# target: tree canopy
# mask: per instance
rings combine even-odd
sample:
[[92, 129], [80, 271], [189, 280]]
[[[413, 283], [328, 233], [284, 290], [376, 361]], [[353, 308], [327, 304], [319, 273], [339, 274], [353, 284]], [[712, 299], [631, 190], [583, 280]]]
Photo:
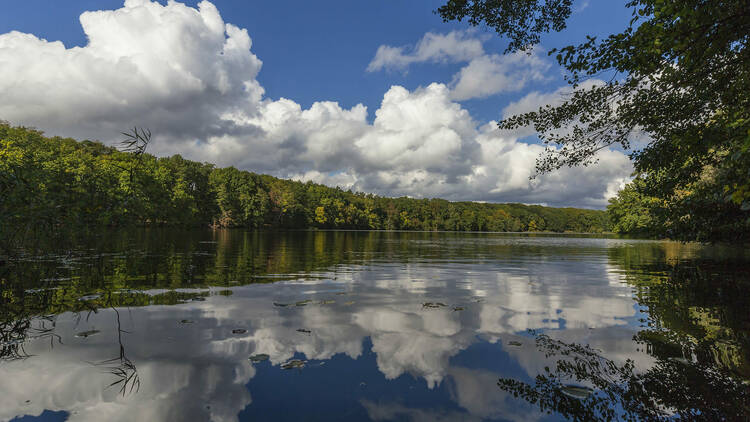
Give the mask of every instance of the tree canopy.
[[603, 211], [569, 208], [552, 208], [535, 205], [452, 202], [440, 199], [391, 198], [328, 187], [310, 182], [291, 181], [229, 167], [217, 168], [211, 164], [187, 160], [178, 155], [158, 158], [143, 151], [148, 132], [139, 132], [145, 142], [129, 139], [124, 151], [95, 142], [43, 136], [42, 132], [0, 123], [0, 222], [0, 249], [13, 239], [36, 238], [35, 232], [62, 233], [64, 228], [80, 231], [108, 226], [151, 225], [238, 227], [253, 229], [346, 229], [401, 230], [602, 232], [608, 230], [608, 217]]
[[[501, 130], [532, 126], [549, 149], [537, 160], [537, 172], [549, 172], [564, 166], [588, 165], [595, 162], [599, 150], [610, 147], [620, 148], [629, 152], [637, 174], [644, 178], [639, 192], [661, 200], [669, 236], [682, 239], [747, 241], [750, 224], [750, 56], [747, 46], [750, 35], [750, 4], [745, 0], [710, 1], [702, 0], [629, 0], [624, 5], [632, 10], [632, 18], [625, 29], [602, 39], [590, 35], [579, 44], [557, 47], [549, 51], [564, 70], [574, 92], [558, 105], [548, 105], [533, 111], [509, 117], [498, 124]], [[467, 19], [471, 25], [485, 24], [509, 39], [508, 51], [528, 50], [538, 43], [544, 33], [563, 30], [573, 7], [570, 0], [450, 0], [436, 11], [446, 21]], [[719, 225], [724, 229], [714, 230], [707, 225]]]

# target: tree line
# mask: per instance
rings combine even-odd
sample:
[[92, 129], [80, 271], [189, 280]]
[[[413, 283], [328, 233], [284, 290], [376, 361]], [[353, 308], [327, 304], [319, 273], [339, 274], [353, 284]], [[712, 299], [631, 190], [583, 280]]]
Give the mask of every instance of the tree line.
[[715, 167], [706, 167], [703, 171], [701, 177], [670, 195], [661, 195], [654, 190], [662, 181], [651, 175], [639, 174], [610, 200], [607, 210], [613, 232], [623, 234], [690, 241], [733, 243], [743, 244], [750, 241], [750, 202], [737, 203], [733, 200], [734, 196], [718, 177]]
[[211, 164], [187, 160], [178, 155], [160, 158], [144, 153], [138, 155], [96, 142], [45, 136], [37, 130], [0, 123], [0, 218], [3, 222], [0, 237], [20, 236], [45, 227], [92, 227], [136, 225], [239, 227], [254, 229], [338, 229], [405, 230], [601, 232], [609, 229], [608, 217], [604, 211], [569, 208], [554, 208], [534, 205], [455, 202], [439, 199], [392, 198], [328, 187], [317, 183], [286, 180], [229, 167], [218, 168]]

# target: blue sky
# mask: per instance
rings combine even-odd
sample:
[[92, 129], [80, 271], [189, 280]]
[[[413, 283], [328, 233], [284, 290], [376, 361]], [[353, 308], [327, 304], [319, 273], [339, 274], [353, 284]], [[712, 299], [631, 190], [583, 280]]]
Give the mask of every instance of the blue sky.
[[[490, 30], [482, 29], [466, 32], [469, 27], [466, 23], [444, 23], [433, 11], [443, 2], [387, 0], [357, 1], [244, 1], [214, 0], [214, 4], [224, 22], [245, 29], [252, 40], [251, 52], [262, 62], [262, 68], [252, 79], [262, 86], [264, 102], [288, 98], [304, 111], [321, 101], [334, 101], [343, 110], [353, 110], [359, 103], [367, 107], [366, 123], [372, 125], [386, 93], [394, 86], [402, 86], [411, 95], [435, 82], [449, 86], [469, 60], [418, 60], [407, 67], [366, 71], [380, 46], [404, 47], [404, 54], [412, 53], [417, 42], [428, 33], [444, 35], [456, 30], [463, 38], [480, 40], [486, 58], [503, 52], [506, 43]], [[562, 192], [559, 186], [539, 187], [540, 181], [501, 187], [501, 182], [467, 188], [455, 183], [456, 177], [472, 178], [485, 171], [476, 165], [454, 170], [456, 174], [440, 173], [439, 167], [453, 167], [453, 163], [425, 162], [418, 175], [393, 167], [391, 178], [388, 168], [376, 168], [372, 164], [330, 166], [330, 160], [349, 159], [349, 155], [335, 153], [317, 161], [281, 154], [273, 167], [266, 160], [238, 159], [238, 152], [218, 154], [216, 139], [229, 133], [201, 134], [197, 131], [189, 146], [166, 138], [153, 152], [161, 155], [180, 153], [191, 158], [287, 177], [306, 179], [389, 195], [440, 196], [455, 199], [539, 203], [601, 207], [615, 182], [620, 184], [629, 171], [620, 159], [618, 174], [590, 175], [597, 186], [585, 191], [547, 197], [545, 192]], [[78, 19], [82, 12], [100, 10], [114, 10], [123, 7], [123, 1], [101, 0], [55, 2], [48, 0], [27, 0], [22, 2], [7, 2], [0, 17], [0, 35], [16, 31], [53, 42], [62, 41], [67, 49], [87, 46], [87, 38]], [[561, 70], [541, 52], [540, 60], [546, 61], [542, 77], [530, 79], [520, 90], [507, 88], [483, 98], [452, 98], [452, 103], [468, 114], [478, 130], [484, 123], [501, 118], [503, 108], [531, 93], [550, 94], [565, 86]], [[615, 2], [579, 1], [564, 33], [547, 35], [542, 39], [541, 50], [574, 43], [589, 34], [602, 36], [623, 29], [630, 17], [630, 11]], [[93, 116], [62, 122], [59, 109], [49, 113], [55, 118], [0, 109], [0, 118], [19, 124], [30, 124], [55, 134], [96, 138], [106, 141], [114, 130], [103, 126], [97, 129]], [[476, 146], [444, 151], [457, 154], [457, 160], [469, 160], [467, 148], [482, 156], [496, 150], [483, 145], [480, 153]], [[31, 77], [17, 72], [3, 75], [14, 83], [13, 87], [36, 82]], [[14, 48], [3, 52], [9, 61], [35, 47], [14, 43]], [[535, 143], [534, 133], [514, 134], [518, 142]], [[166, 127], [160, 132], [175, 138], [186, 134]], [[287, 135], [278, 145], [297, 141], [301, 134]], [[451, 128], [461, 136], [464, 147], [474, 141], [455, 128]], [[274, 156], [267, 143], [253, 148]], [[511, 71], [522, 74], [526, 71], [521, 63]], [[187, 7], [197, 8], [197, 1], [184, 1]], [[179, 120], [174, 113], [159, 120]], [[324, 148], [329, 151], [341, 147], [339, 143]], [[518, 161], [511, 156], [505, 160], [514, 163]], [[217, 105], [205, 103], [204, 110]], [[264, 124], [252, 123], [266, 131]], [[69, 50], [67, 56], [74, 57], [75, 51]], [[528, 164], [528, 150], [523, 162]], [[86, 90], [94, 89], [85, 82]], [[40, 102], [48, 97], [40, 94]], [[497, 178], [510, 176], [497, 174]]]

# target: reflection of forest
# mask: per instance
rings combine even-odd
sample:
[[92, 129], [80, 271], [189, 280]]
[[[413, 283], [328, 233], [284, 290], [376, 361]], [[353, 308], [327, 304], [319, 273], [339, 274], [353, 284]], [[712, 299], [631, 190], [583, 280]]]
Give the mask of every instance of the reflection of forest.
[[732, 250], [713, 250], [713, 256], [707, 256], [694, 246], [675, 244], [655, 244], [648, 249], [649, 260], [633, 256], [645, 253], [634, 248], [615, 248], [610, 250], [610, 258], [613, 264], [621, 269], [628, 283], [634, 286], [636, 301], [646, 308], [649, 316], [646, 328], [638, 334], [637, 340], [645, 343], [650, 354], [662, 359], [673, 358], [684, 358], [726, 369], [745, 379], [750, 379], [750, 299], [747, 293], [750, 289], [750, 275], [747, 271], [747, 261]]
[[[239, 230], [204, 231], [144, 229], [131, 231], [113, 231], [97, 237], [72, 241], [65, 245], [47, 245], [48, 254], [22, 257], [0, 265], [0, 339], [3, 357], [20, 357], [25, 338], [49, 331], [53, 315], [65, 312], [83, 313], [94, 312], [102, 308], [177, 304], [209, 293], [203, 288], [275, 282], [286, 279], [318, 277], [327, 270], [339, 265], [364, 264], [377, 254], [382, 259], [409, 256], [423, 256], [431, 254], [416, 243], [388, 241], [397, 238], [425, 239], [435, 235], [421, 233], [405, 234], [378, 232], [251, 232]], [[232, 294], [226, 289], [219, 294]]]
[[619, 364], [601, 355], [599, 351], [588, 346], [553, 339], [543, 334], [538, 334], [536, 344], [538, 349], [550, 358], [556, 359], [556, 363], [545, 368], [544, 372], [536, 376], [533, 385], [511, 378], [499, 378], [498, 383], [499, 388], [540, 407], [542, 411], [555, 412], [571, 420], [580, 421], [607, 421], [616, 420], [643, 421], [748, 420], [750, 416], [750, 386], [713, 365], [681, 359], [659, 359], [652, 367], [640, 372], [632, 360]]
[[745, 257], [738, 250], [702, 249], [696, 246], [671, 243], [646, 243], [609, 248], [609, 260], [623, 275], [627, 283], [633, 286], [636, 301], [647, 310], [648, 320], [642, 320], [644, 328], [633, 339], [646, 346], [646, 351], [657, 359], [651, 368], [637, 368], [631, 359], [621, 364], [608, 359], [599, 351], [588, 346], [553, 339], [544, 334], [537, 334], [537, 349], [557, 361], [537, 375], [532, 384], [510, 378], [501, 378], [497, 383], [501, 389], [540, 407], [544, 411], [552, 411], [572, 420], [588, 421], [597, 420], [748, 420], [750, 416], [750, 335], [750, 298], [747, 294], [750, 281]]
[[[481, 243], [500, 234], [453, 234], [422, 232], [341, 232], [319, 231], [281, 232], [252, 232], [240, 230], [205, 231], [144, 229], [131, 231], [114, 231], [66, 246], [63, 254], [52, 253], [13, 261], [3, 266], [3, 308], [21, 306], [28, 311], [38, 314], [58, 313], [68, 310], [85, 310], [88, 304], [127, 306], [176, 303], [182, 296], [168, 291], [161, 295], [144, 295], [138, 290], [197, 288], [212, 286], [230, 286], [315, 276], [341, 265], [362, 265], [373, 260], [384, 261], [407, 261], [412, 259], [455, 260], [511, 257], [520, 247], [509, 243]], [[553, 245], [525, 245], [528, 252], [550, 250]], [[557, 246], [565, 254], [586, 253], [567, 246]], [[448, 236], [448, 247], [435, 247], [434, 240], [444, 240]], [[83, 296], [100, 295], [87, 301], [77, 300]]]

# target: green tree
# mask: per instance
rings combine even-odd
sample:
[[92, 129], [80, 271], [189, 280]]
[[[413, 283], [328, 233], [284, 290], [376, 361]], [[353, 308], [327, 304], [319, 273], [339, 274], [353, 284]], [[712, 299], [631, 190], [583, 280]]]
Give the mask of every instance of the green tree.
[[[553, 49], [549, 52], [565, 70], [574, 92], [560, 104], [509, 117], [498, 124], [501, 129], [511, 129], [532, 126], [549, 147], [537, 162], [537, 171], [546, 172], [565, 166], [587, 165], [595, 162], [599, 149], [618, 147], [630, 151], [636, 171], [645, 178], [644, 193], [664, 201], [666, 208], [683, 213], [683, 224], [674, 225], [671, 236], [683, 239], [747, 241], [750, 237], [750, 57], [747, 47], [750, 36], [750, 4], [745, 0], [710, 1], [700, 0], [629, 0], [624, 5], [632, 10], [632, 19], [623, 31], [601, 39], [589, 35], [583, 43]], [[450, 0], [436, 11], [445, 21], [467, 19], [472, 26], [484, 23], [509, 39], [508, 52], [527, 51], [540, 41], [540, 34], [564, 29], [572, 7], [571, 0]], [[648, 140], [643, 148], [633, 149], [631, 143], [637, 137]], [[716, 231], [706, 226], [710, 223], [733, 228]], [[694, 214], [711, 218], [693, 218]]]
[[516, 204], [491, 204], [449, 201], [437, 199], [389, 198], [272, 177], [232, 168], [216, 168], [212, 165], [188, 160], [178, 156], [158, 158], [144, 152], [123, 151], [94, 142], [43, 136], [42, 132], [0, 123], [0, 222], [0, 245], [6, 254], [24, 240], [40, 238], [53, 233], [63, 238], [67, 235], [98, 231], [103, 227], [120, 227], [130, 225], [198, 226], [293, 229], [319, 227], [335, 229], [474, 230], [513, 231], [527, 228], [532, 219], [539, 230], [566, 230], [570, 227], [583, 227], [589, 231], [598, 232], [608, 229], [606, 213], [596, 210], [562, 209]]
[[644, 182], [642, 178], [636, 178], [629, 184], [619, 191], [617, 195], [609, 200], [609, 204], [607, 209], [612, 225], [612, 231], [616, 233], [648, 235], [649, 234], [659, 234], [663, 231], [654, 214], [655, 210], [659, 208], [659, 200], [645, 195], [638, 190], [643, 186]]

